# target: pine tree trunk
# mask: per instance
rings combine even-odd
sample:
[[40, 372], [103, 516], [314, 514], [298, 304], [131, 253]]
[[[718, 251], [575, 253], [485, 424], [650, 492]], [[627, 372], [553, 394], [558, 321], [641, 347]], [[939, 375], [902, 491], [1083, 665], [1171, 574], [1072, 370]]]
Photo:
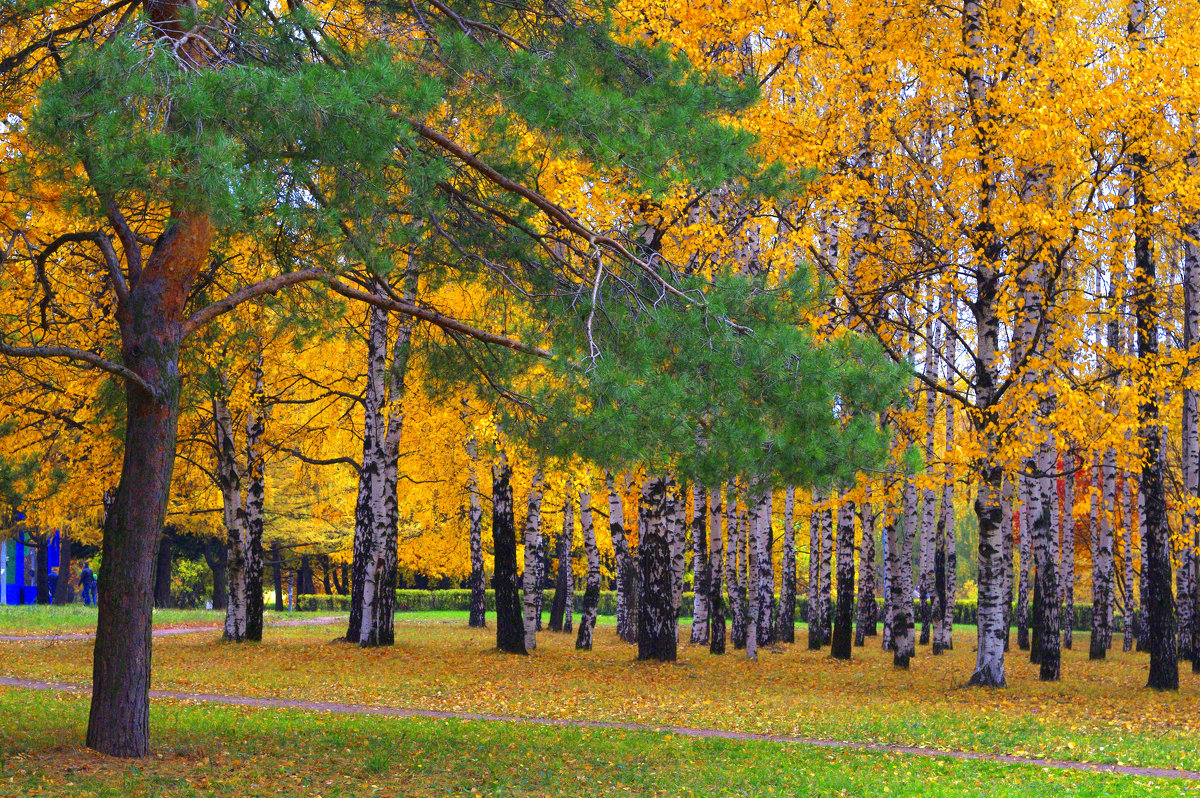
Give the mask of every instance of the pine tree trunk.
[[542, 473], [540, 469], [533, 476], [528, 496], [526, 521], [524, 529], [524, 540], [525, 562], [523, 582], [524, 598], [524, 651], [529, 652], [536, 650], [536, 634], [541, 613], [541, 605], [542, 581], [540, 571], [541, 551], [544, 544], [541, 533]]
[[581, 616], [576, 643], [576, 649], [591, 650], [593, 635], [598, 609], [600, 590], [600, 560], [593, 523], [590, 492], [587, 488], [581, 490], [579, 498], [581, 527], [588, 568], [586, 585]]
[[772, 491], [765, 487], [759, 490], [757, 495], [750, 497], [750, 501], [756, 501], [758, 506], [755, 514], [754, 535], [754, 556], [755, 564], [757, 597], [755, 602], [757, 642], [759, 646], [768, 646], [775, 642], [775, 614], [774, 610], [775, 592], [774, 566], [773, 562]]
[[722, 594], [724, 566], [724, 546], [722, 538], [722, 523], [724, 516], [723, 495], [722, 486], [718, 484], [709, 491], [710, 503], [709, 513], [711, 521], [709, 575], [709, 627], [708, 638], [710, 654], [719, 655], [725, 653], [726, 635], [726, 623], [725, 602]]
[[868, 485], [864, 490], [864, 500], [860, 509], [862, 531], [859, 552], [859, 584], [855, 639], [855, 646], [864, 646], [866, 637], [877, 635], [877, 606], [876, 599], [874, 514], [870, 501], [870, 490]]
[[468, 484], [469, 502], [468, 512], [471, 571], [469, 582], [471, 593], [469, 612], [469, 626], [473, 628], [486, 628], [486, 602], [484, 565], [482, 547], [482, 522], [483, 512], [477, 476], [477, 447], [475, 439], [472, 435], [467, 438], [466, 447], [469, 458]]
[[641, 590], [638, 627], [638, 660], [676, 661], [677, 626], [673, 592], [673, 581], [670, 542], [670, 520], [671, 508], [668, 480], [660, 476], [645, 479], [640, 502], [645, 509], [646, 524], [639, 530], [639, 554], [641, 573]]
[[511, 485], [511, 469], [508, 464], [506, 453], [501, 449], [498, 461], [493, 465], [492, 522], [494, 553], [493, 587], [496, 605], [497, 647], [499, 651], [516, 654], [526, 654], [526, 628], [522, 618], [521, 601], [517, 580], [516, 537], [513, 495]]
[[693, 488], [693, 517], [691, 522], [693, 546], [693, 583], [694, 601], [690, 640], [693, 645], [708, 644], [709, 622], [709, 601], [710, 591], [709, 559], [707, 533], [707, 511], [706, 490], [701, 486], [696, 484]]
[[794, 518], [795, 500], [795, 487], [789, 486], [785, 489], [784, 508], [784, 527], [779, 608], [777, 626], [777, 639], [781, 642], [791, 644], [795, 643], [796, 597], [796, 556]]
[[836, 659], [850, 659], [852, 651], [852, 632], [854, 615], [855, 577], [854, 551], [855, 545], [855, 520], [856, 512], [854, 503], [844, 491], [838, 511], [837, 548], [837, 603], [831, 641], [831, 656]]

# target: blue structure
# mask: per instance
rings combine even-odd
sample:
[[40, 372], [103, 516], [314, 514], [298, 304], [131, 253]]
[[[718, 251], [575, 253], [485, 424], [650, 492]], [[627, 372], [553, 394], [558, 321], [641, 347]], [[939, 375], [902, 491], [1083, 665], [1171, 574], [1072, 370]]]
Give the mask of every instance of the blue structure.
[[[35, 604], [37, 591], [36, 584], [36, 550], [32, 547], [24, 545], [15, 539], [0, 540], [0, 605]], [[59, 562], [60, 538], [57, 529], [49, 545], [48, 560], [50, 568], [55, 568]]]

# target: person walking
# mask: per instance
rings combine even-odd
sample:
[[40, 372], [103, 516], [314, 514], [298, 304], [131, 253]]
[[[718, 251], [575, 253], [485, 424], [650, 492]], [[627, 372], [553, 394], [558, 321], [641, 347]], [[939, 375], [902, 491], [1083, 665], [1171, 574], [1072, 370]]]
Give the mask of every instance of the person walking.
[[84, 566], [80, 574], [79, 583], [82, 589], [83, 601], [86, 606], [93, 606], [96, 602], [96, 581], [95, 576], [90, 567], [90, 562], [85, 562]]

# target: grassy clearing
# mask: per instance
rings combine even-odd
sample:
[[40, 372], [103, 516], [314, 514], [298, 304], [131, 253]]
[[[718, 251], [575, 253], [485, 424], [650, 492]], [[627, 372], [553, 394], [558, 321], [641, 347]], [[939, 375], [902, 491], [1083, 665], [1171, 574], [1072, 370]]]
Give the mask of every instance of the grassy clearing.
[[[287, 628], [271, 630], [263, 644], [242, 647], [221, 643], [213, 633], [159, 639], [155, 648], [155, 688], [488, 713], [697, 726], [834, 739], [849, 739], [1135, 765], [1200, 769], [1200, 679], [1183, 667], [1179, 694], [1156, 694], [1145, 690], [1147, 655], [1115, 652], [1108, 662], [1088, 663], [1086, 636], [1076, 636], [1076, 650], [1064, 653], [1063, 682], [1042, 684], [1024, 652], [1010, 653], [1007, 690], [964, 689], [974, 662], [973, 637], [960, 632], [956, 650], [935, 659], [922, 647], [910, 671], [895, 671], [875, 638], [849, 662], [831, 661], [827, 651], [809, 652], [801, 644], [761, 652], [759, 663], [748, 663], [739, 653], [713, 658], [705, 649], [683, 645], [678, 665], [637, 663], [632, 648], [618, 641], [611, 627], [600, 629], [594, 652], [576, 652], [573, 636], [541, 633], [537, 653], [529, 658], [505, 656], [494, 651], [494, 628], [474, 630], [431, 614], [397, 616], [397, 645], [390, 649], [365, 650], [331, 641], [343, 631], [336, 626]], [[3, 643], [4, 671], [7, 675], [87, 684], [91, 674], [91, 645], [85, 641], [47, 642]]]
[[690, 739], [649, 733], [563, 729], [495, 723], [345, 717], [295, 711], [228, 708], [160, 702], [153, 708], [154, 756], [134, 762], [109, 759], [80, 748], [88, 703], [81, 697], [0, 689], [0, 716], [12, 720], [0, 726], [0, 795], [156, 796], [449, 796], [733, 795], [744, 796], [977, 796], [1026, 798], [1030, 795], [1103, 796], [1185, 795], [1195, 786], [1176, 780], [1137, 778], [880, 753], [844, 752], [769, 743]]
[[[0, 635], [34, 635], [80, 633], [92, 633], [96, 629], [97, 608], [74, 604], [66, 606], [8, 605], [0, 606]], [[193, 626], [219, 626], [224, 623], [225, 610], [185, 609], [155, 609], [153, 613], [154, 628], [173, 628]], [[327, 611], [279, 613], [269, 610], [264, 612], [264, 619], [266, 624], [294, 618], [333, 616], [340, 613]]]

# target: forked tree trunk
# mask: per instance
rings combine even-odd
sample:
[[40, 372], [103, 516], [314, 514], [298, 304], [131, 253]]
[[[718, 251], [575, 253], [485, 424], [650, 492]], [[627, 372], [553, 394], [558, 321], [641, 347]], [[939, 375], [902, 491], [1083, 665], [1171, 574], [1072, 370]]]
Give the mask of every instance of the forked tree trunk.
[[536, 633], [541, 612], [540, 598], [542, 589], [541, 571], [541, 549], [544, 544], [541, 533], [542, 473], [540, 469], [533, 476], [527, 500], [527, 512], [524, 530], [524, 542], [525, 560], [523, 580], [524, 630], [524, 649], [528, 652], [536, 651]]
[[831, 656], [836, 659], [850, 659], [852, 650], [852, 632], [854, 608], [855, 570], [854, 565], [855, 523], [855, 505], [847, 493], [843, 492], [838, 512], [837, 549], [837, 603], [831, 641]]
[[646, 522], [639, 534], [639, 555], [641, 571], [641, 590], [638, 629], [638, 660], [676, 661], [677, 640], [669, 530], [671, 509], [668, 480], [661, 477], [648, 477], [643, 486], [641, 499]]
[[722, 538], [722, 523], [724, 515], [722, 486], [718, 484], [709, 491], [710, 503], [709, 511], [711, 520], [709, 578], [709, 627], [708, 638], [710, 654], [720, 655], [725, 653], [726, 635], [726, 622], [725, 603], [722, 592], [724, 565], [724, 544]]
[[516, 537], [513, 495], [511, 485], [511, 469], [508, 464], [506, 453], [501, 449], [497, 462], [492, 467], [493, 488], [492, 493], [492, 523], [494, 547], [494, 561], [493, 584], [496, 607], [497, 648], [505, 653], [528, 654], [525, 644], [526, 634], [521, 611], [521, 601], [517, 580]]
[[783, 523], [784, 527], [780, 595], [777, 628], [777, 639], [781, 642], [791, 644], [795, 643], [796, 595], [796, 557], [794, 520], [795, 497], [795, 488], [789, 485], [785, 490]]
[[469, 626], [473, 628], [486, 628], [485, 575], [482, 548], [482, 521], [483, 513], [477, 476], [477, 448], [475, 439], [472, 435], [467, 438], [466, 447], [469, 458], [468, 482], [469, 504], [468, 510], [471, 571], [469, 582], [471, 593], [469, 612]]
[[694, 598], [690, 640], [693, 645], [702, 645], [708, 643], [709, 623], [709, 600], [711, 593], [709, 585], [710, 578], [707, 527], [707, 505], [705, 489], [698, 484], [693, 487], [693, 515], [691, 524], [693, 545], [693, 586]]
[[588, 567], [586, 584], [582, 610], [576, 645], [576, 649], [591, 650], [593, 635], [598, 609], [600, 590], [600, 562], [593, 521], [590, 492], [586, 487], [579, 495], [581, 528]]

